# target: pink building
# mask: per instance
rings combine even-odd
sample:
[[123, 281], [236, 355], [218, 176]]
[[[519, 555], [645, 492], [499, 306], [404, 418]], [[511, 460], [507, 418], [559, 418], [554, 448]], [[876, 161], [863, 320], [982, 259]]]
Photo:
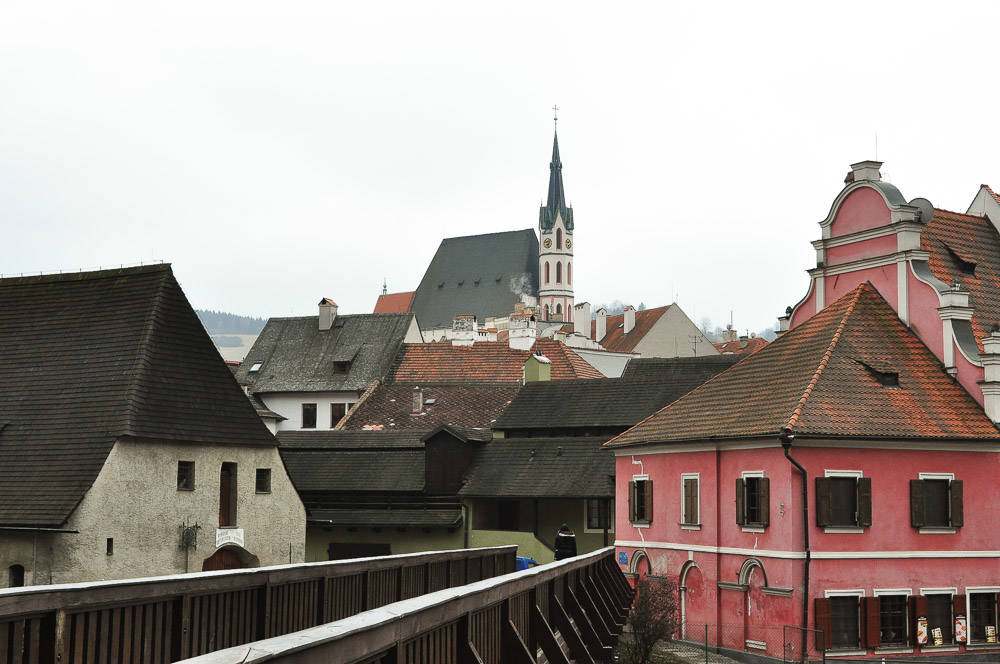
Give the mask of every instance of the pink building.
[[[912, 321], [930, 318], [919, 306], [910, 306], [911, 328], [897, 314], [896, 277], [881, 264], [855, 274], [816, 275], [810, 296], [793, 311], [791, 331], [609, 442], [616, 456], [617, 503], [616, 532], [619, 561], [626, 572], [664, 575], [680, 582], [686, 637], [700, 641], [706, 623], [719, 646], [776, 657], [809, 655], [886, 657], [994, 649], [1000, 589], [1000, 520], [993, 492], [1000, 477], [1000, 433], [961, 379], [955, 381], [938, 351], [912, 328]], [[869, 215], [857, 213], [842, 231], [865, 237]], [[821, 629], [822, 638], [812, 633], [782, 634], [782, 625]], [[858, 179], [848, 188], [873, 203], [872, 187], [857, 187]], [[839, 234], [838, 210], [850, 195], [841, 194], [831, 216]], [[892, 221], [885, 221], [924, 228], [918, 220]], [[902, 267], [918, 251], [905, 248]], [[823, 251], [847, 246], [829, 241]], [[908, 298], [919, 290], [908, 282]]]

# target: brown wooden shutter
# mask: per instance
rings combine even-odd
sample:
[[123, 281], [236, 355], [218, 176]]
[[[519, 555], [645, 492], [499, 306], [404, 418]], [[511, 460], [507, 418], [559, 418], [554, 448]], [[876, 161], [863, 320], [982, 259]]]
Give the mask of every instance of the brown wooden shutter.
[[684, 481], [684, 523], [689, 524], [695, 524], [699, 523], [698, 506], [698, 480], [693, 478], [686, 478]]
[[831, 617], [830, 600], [825, 598], [816, 598], [814, 602], [815, 626], [818, 631], [816, 635], [816, 646], [819, 651], [830, 650], [832, 642], [831, 626]]
[[745, 494], [744, 490], [745, 482], [743, 478], [736, 478], [735, 498], [736, 512], [736, 523], [741, 526], [745, 524]]
[[819, 527], [825, 527], [830, 526], [832, 519], [831, 483], [829, 478], [821, 477], [816, 477], [815, 481], [816, 499], [816, 525]]
[[871, 478], [867, 477], [862, 477], [857, 479], [857, 495], [858, 525], [861, 527], [870, 527], [872, 524], [872, 491]]
[[644, 497], [645, 515], [645, 521], [651, 523], [653, 520], [653, 482], [650, 480], [646, 480], [645, 485]]
[[635, 503], [636, 485], [635, 481], [630, 481], [628, 484], [628, 518], [630, 522], [636, 522]]
[[761, 515], [761, 525], [766, 528], [769, 524], [769, 478], [764, 477], [760, 479], [758, 484], [760, 493], [759, 500]]
[[968, 619], [967, 610], [967, 599], [965, 594], [957, 594], [953, 596], [953, 617], [957, 617], [959, 615], [965, 615]]
[[964, 513], [963, 484], [962, 480], [953, 480], [950, 484], [951, 524], [954, 528], [962, 527], [964, 523]]
[[924, 595], [910, 596], [910, 643], [916, 645], [916, 626], [918, 617], [927, 617], [927, 601]]
[[925, 501], [923, 480], [914, 480], [910, 479], [910, 503], [911, 527], [918, 528], [925, 526]]
[[865, 636], [864, 642], [867, 648], [876, 648], [880, 646], [881, 640], [880, 597], [864, 597], [862, 600], [862, 610], [864, 622]]

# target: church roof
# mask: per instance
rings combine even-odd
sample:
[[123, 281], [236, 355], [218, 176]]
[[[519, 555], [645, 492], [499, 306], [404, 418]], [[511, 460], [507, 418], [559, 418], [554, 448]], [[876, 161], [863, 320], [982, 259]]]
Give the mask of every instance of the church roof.
[[550, 164], [550, 175], [547, 200], [547, 204], [540, 209], [539, 223], [544, 232], [550, 230], [554, 225], [557, 215], [561, 215], [565, 226], [568, 231], [573, 231], [573, 209], [567, 206], [562, 175], [562, 165], [559, 152], [557, 132], [554, 137], [552, 156]]
[[473, 314], [482, 323], [487, 316], [504, 316], [511, 313], [522, 294], [534, 296], [537, 292], [538, 276], [538, 240], [533, 229], [449, 238], [441, 242], [417, 289], [410, 308], [416, 315], [419, 326], [425, 330], [451, 328], [454, 315]]
[[409, 312], [415, 294], [414, 290], [409, 292], [391, 293], [380, 294], [372, 313], [379, 314], [402, 313]]
[[233, 445], [272, 446], [277, 444], [237, 384], [174, 277], [168, 264], [123, 269], [0, 279], [0, 521], [7, 526], [54, 527], [61, 525], [93, 484], [117, 438]]

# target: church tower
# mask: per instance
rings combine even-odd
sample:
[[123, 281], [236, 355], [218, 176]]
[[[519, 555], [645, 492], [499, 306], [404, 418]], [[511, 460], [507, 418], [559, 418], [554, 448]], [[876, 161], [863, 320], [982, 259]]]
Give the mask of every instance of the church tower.
[[543, 320], [572, 322], [574, 305], [573, 284], [573, 209], [566, 204], [562, 175], [562, 164], [560, 159], [557, 132], [555, 132], [550, 170], [547, 204], [539, 209], [539, 310]]

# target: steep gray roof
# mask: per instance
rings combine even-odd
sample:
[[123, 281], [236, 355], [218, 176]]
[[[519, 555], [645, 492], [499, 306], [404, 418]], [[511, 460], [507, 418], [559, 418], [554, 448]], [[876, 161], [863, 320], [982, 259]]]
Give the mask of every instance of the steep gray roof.
[[158, 441], [267, 446], [276, 444], [212, 343], [167, 264], [142, 267], [70, 274], [0, 279], [0, 526], [57, 527], [63, 523], [96, 479], [116, 439], [126, 437]]
[[[317, 391], [362, 391], [375, 379], [383, 377], [389, 370], [413, 318], [413, 313], [397, 314], [365, 314], [337, 315], [330, 330], [319, 330], [317, 316], [281, 318], [270, 318], [237, 372], [237, 380], [255, 393]], [[334, 362], [351, 362], [348, 373], [335, 373]], [[262, 365], [256, 373], [250, 371], [258, 361]]]
[[511, 313], [521, 294], [536, 295], [538, 285], [538, 240], [533, 229], [443, 239], [416, 291], [411, 308], [423, 330], [450, 328], [455, 314], [474, 314], [481, 323], [488, 316], [501, 316]]
[[483, 447], [473, 464], [459, 495], [470, 497], [502, 497], [513, 498], [546, 497], [579, 498], [613, 497], [614, 456], [602, 447], [608, 436], [552, 438], [495, 439]]

